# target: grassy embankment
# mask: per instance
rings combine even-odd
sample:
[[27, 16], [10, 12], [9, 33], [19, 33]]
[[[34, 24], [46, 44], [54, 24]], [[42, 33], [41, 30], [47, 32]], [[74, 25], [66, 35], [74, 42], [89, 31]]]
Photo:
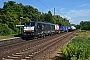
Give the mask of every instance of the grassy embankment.
[[71, 42], [68, 43], [68, 45], [66, 45], [61, 48], [62, 54], [63, 57], [67, 60], [90, 60], [90, 31], [86, 31], [82, 30], [84, 31], [80, 30], [78, 30], [80, 31], [75, 34], [75, 38], [73, 38]]
[[0, 40], [3, 39], [12, 38], [16, 35], [10, 35], [6, 36], [0, 36]]

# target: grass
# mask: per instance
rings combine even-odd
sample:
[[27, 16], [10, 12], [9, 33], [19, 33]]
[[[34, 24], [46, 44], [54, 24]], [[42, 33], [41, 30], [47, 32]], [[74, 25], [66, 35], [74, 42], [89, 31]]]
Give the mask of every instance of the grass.
[[15, 36], [13, 35], [9, 35], [7, 36], [0, 36], [0, 40], [3, 39], [11, 38]]
[[85, 37], [90, 37], [90, 31], [80, 30], [79, 30], [78, 34], [77, 32], [78, 36]]

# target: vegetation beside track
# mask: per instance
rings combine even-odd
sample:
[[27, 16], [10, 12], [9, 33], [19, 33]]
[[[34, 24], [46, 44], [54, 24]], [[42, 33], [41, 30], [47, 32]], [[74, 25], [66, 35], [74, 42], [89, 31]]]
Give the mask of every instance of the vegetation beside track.
[[0, 36], [0, 41], [2, 39], [13, 38], [15, 36], [13, 35], [8, 35], [6, 36]]
[[68, 45], [64, 45], [61, 49], [62, 53], [62, 57], [63, 57], [67, 60], [89, 60], [90, 58], [90, 31], [83, 30], [79, 30], [79, 32], [75, 34], [75, 38], [73, 38], [71, 42], [68, 43]]

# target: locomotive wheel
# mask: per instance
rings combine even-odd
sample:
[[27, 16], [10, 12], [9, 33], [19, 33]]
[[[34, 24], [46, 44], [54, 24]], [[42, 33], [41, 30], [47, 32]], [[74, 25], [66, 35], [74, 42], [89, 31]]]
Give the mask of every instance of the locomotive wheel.
[[43, 38], [43, 34], [40, 34], [39, 37], [42, 38]]
[[34, 39], [38, 39], [38, 36], [35, 36]]
[[43, 34], [43, 38], [45, 38], [45, 34]]
[[48, 35], [51, 36], [53, 34], [51, 33]]

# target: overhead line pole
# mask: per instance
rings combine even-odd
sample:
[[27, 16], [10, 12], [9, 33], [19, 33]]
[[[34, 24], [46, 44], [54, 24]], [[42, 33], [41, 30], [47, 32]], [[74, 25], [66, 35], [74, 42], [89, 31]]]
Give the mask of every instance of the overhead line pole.
[[55, 16], [55, 7], [54, 10], [54, 23], [56, 23]]

